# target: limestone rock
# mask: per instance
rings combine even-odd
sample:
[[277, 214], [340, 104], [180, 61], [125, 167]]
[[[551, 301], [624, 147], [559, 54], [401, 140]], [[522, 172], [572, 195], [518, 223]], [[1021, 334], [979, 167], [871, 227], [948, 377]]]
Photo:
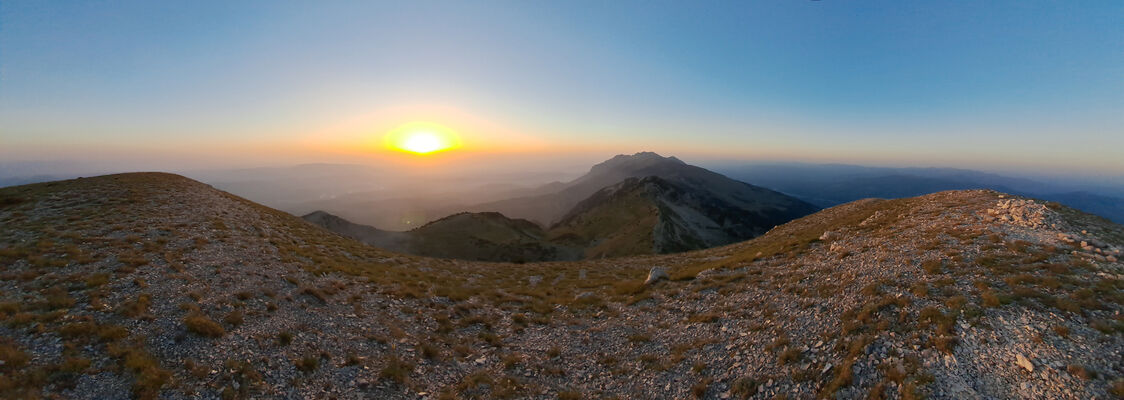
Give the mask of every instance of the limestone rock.
[[839, 234], [833, 231], [825, 231], [819, 238], [819, 240], [824, 241], [829, 241], [836, 240], [839, 236]]
[[1032, 373], [1034, 370], [1034, 366], [1031, 361], [1021, 354], [1016, 354], [1016, 364], [1021, 367]]

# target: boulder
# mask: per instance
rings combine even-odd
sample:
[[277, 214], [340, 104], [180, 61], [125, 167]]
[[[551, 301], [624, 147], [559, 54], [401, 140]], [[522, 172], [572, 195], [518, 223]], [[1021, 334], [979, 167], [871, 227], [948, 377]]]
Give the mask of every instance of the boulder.
[[650, 271], [648, 276], [644, 283], [646, 285], [653, 284], [662, 279], [669, 279], [669, 275], [667, 273], [663, 268], [659, 267], [653, 267]]

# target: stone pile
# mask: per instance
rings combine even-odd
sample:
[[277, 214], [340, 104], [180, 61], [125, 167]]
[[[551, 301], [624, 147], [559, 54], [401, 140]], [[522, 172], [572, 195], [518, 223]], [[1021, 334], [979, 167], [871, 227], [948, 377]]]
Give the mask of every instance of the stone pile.
[[1001, 221], [1034, 229], [1042, 228], [1047, 225], [1046, 217], [1048, 209], [1045, 205], [1038, 203], [1033, 200], [1013, 199], [1001, 199], [996, 204], [995, 208], [991, 208], [987, 209], [987, 214]]

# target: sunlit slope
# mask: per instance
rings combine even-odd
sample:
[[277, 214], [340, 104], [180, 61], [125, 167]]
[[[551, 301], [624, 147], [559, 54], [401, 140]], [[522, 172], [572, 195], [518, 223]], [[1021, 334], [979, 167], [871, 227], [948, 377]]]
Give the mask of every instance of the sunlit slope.
[[[378, 250], [190, 180], [169, 174], [125, 174], [0, 189], [0, 397], [122, 398], [125, 391], [138, 397], [369, 398], [416, 398], [419, 392], [455, 397], [776, 398], [852, 398], [922, 396], [933, 398], [1105, 398], [1124, 391], [1123, 267], [1119, 260], [1124, 237], [1121, 226], [1069, 209], [983, 191], [946, 192], [903, 200], [864, 200], [828, 209], [784, 224], [755, 239], [703, 251], [575, 262], [510, 264], [455, 261], [405, 256]], [[652, 267], [666, 268], [672, 280], [642, 284]]]

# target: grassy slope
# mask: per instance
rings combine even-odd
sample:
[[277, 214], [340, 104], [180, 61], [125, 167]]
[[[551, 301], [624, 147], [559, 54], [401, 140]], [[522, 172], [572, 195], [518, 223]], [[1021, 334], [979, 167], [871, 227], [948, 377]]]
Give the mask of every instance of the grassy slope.
[[659, 218], [658, 209], [646, 191], [631, 191], [622, 195], [615, 195], [589, 209], [565, 219], [549, 231], [551, 240], [567, 243], [586, 248], [585, 258], [611, 257], [624, 255], [651, 254], [654, 250], [652, 244], [653, 230]]

